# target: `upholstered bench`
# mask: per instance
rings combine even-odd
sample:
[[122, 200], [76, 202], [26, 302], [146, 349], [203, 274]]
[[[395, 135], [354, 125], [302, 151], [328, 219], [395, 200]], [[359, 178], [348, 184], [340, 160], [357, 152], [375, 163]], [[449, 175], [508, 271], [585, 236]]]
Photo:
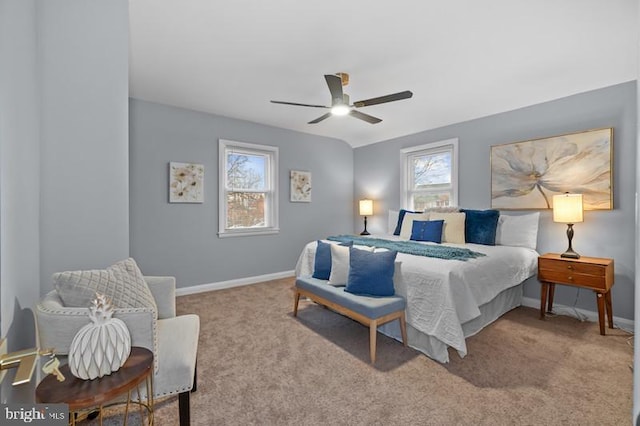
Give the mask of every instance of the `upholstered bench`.
[[297, 316], [298, 306], [300, 297], [304, 296], [318, 303], [361, 323], [370, 328], [370, 353], [371, 363], [375, 364], [376, 354], [376, 344], [377, 326], [398, 319], [400, 323], [403, 343], [407, 347], [405, 312], [406, 301], [402, 296], [376, 297], [371, 297], [353, 294], [345, 291], [345, 287], [328, 286], [327, 281], [309, 277], [301, 277], [296, 280], [294, 291], [294, 310], [293, 315]]

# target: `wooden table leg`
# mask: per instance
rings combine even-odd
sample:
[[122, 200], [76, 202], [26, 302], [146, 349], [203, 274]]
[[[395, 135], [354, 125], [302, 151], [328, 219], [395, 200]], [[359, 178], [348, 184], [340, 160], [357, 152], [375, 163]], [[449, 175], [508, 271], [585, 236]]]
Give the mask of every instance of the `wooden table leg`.
[[545, 282], [541, 282], [541, 302], [540, 315], [540, 319], [544, 319], [545, 315], [545, 308], [547, 301], [548, 288], [549, 284]]
[[301, 296], [297, 289], [294, 289], [294, 303], [293, 316], [295, 317], [297, 316], [298, 308], [300, 297]]
[[611, 293], [611, 289], [609, 289], [609, 290], [605, 295], [605, 304], [608, 320], [608, 324], [609, 328], [613, 329], [614, 327], [613, 321], [612, 304]]
[[553, 304], [554, 300], [555, 284], [556, 283], [550, 283], [549, 286], [548, 295], [548, 299], [547, 312], [550, 313], [552, 312]]
[[605, 335], [604, 317], [605, 303], [605, 298], [603, 293], [597, 292], [596, 291], [597, 296], [597, 300], [598, 314], [600, 333], [601, 335]]

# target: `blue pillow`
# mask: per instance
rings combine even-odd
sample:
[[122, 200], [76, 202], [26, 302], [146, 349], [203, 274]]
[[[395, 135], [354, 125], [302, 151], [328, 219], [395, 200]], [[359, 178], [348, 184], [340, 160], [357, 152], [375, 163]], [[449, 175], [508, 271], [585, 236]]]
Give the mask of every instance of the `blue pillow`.
[[437, 243], [441, 243], [442, 239], [442, 232], [443, 228], [444, 220], [425, 221], [417, 221], [413, 220], [412, 231], [410, 239], [417, 241], [427, 241]]
[[404, 209], [400, 209], [398, 217], [398, 221], [395, 229], [393, 235], [400, 235], [402, 225], [404, 217], [406, 213], [419, 213], [421, 212], [413, 211], [409, 211]]
[[[330, 246], [331, 246], [331, 243], [326, 243], [322, 241], [318, 240], [317, 245], [315, 256], [314, 269], [312, 277], [323, 280], [329, 280], [331, 272], [331, 268], [332, 262]], [[353, 241], [346, 243], [341, 243], [338, 245], [349, 246], [353, 246]]]
[[499, 216], [499, 210], [473, 210], [461, 209], [460, 211], [465, 213], [465, 239], [467, 243], [472, 243], [488, 245], [495, 245], [496, 232]]
[[350, 251], [350, 266], [348, 278], [345, 291], [353, 294], [378, 297], [393, 296], [395, 292], [393, 280], [397, 252], [392, 250], [380, 252], [372, 252], [351, 248]]

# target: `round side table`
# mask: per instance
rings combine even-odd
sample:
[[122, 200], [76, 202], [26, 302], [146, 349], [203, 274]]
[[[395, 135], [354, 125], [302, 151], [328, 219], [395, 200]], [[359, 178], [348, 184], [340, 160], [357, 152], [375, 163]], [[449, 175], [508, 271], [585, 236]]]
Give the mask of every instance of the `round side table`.
[[[68, 404], [70, 413], [70, 424], [75, 425], [77, 412], [99, 407], [100, 412], [100, 422], [102, 426], [102, 412], [105, 404], [126, 393], [127, 397], [124, 422], [126, 425], [131, 398], [131, 391], [135, 389], [138, 391], [138, 404], [141, 410], [141, 421], [143, 407], [147, 410], [148, 424], [153, 425], [153, 353], [147, 349], [139, 347], [132, 347], [130, 355], [124, 365], [117, 371], [109, 375], [92, 380], [82, 380], [72, 375], [68, 365], [63, 365], [60, 369], [66, 380], [60, 383], [54, 375], [49, 375], [40, 382], [36, 389], [36, 403], [61, 403]], [[140, 391], [139, 386], [144, 381], [146, 385], [147, 400], [144, 404], [140, 399]]]

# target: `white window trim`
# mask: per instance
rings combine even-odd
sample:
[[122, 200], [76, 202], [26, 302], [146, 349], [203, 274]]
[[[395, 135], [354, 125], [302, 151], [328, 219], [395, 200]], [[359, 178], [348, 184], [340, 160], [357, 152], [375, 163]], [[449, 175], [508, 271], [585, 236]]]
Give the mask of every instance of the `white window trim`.
[[409, 157], [420, 151], [433, 150], [442, 147], [452, 146], [452, 160], [451, 181], [452, 193], [451, 206], [458, 206], [458, 178], [459, 160], [458, 137], [449, 139], [412, 147], [406, 148], [400, 150], [400, 164], [401, 180], [400, 184], [401, 198], [401, 207], [406, 209], [411, 207], [409, 201], [410, 177], [408, 171], [409, 168], [407, 162]]
[[[279, 169], [278, 164], [279, 151], [278, 147], [227, 140], [219, 139], [219, 229], [218, 234], [219, 238], [265, 235], [276, 234], [280, 231], [279, 227], [278, 198], [279, 193], [278, 178]], [[273, 191], [268, 210], [270, 214], [268, 220], [269, 226], [261, 228], [229, 229], [226, 228], [227, 218], [226, 190], [225, 186], [226, 178], [226, 152], [228, 148], [247, 149], [254, 152], [269, 154], [273, 158], [273, 163], [269, 170], [268, 180]]]

